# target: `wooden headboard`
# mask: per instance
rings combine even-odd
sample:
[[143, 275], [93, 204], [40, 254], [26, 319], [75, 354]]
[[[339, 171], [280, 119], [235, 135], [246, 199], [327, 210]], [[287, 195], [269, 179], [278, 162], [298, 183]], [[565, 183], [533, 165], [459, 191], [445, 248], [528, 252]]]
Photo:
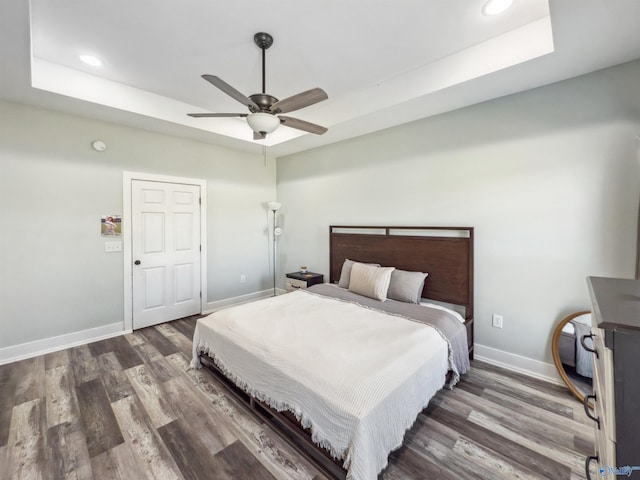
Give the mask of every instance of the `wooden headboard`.
[[466, 320], [473, 320], [473, 227], [445, 227], [423, 226], [418, 227], [362, 226], [330, 226], [330, 283], [339, 281], [342, 265], [345, 259], [368, 263], [377, 263], [383, 266], [392, 266], [404, 270], [425, 272], [429, 274], [425, 282], [422, 297], [438, 301], [464, 306]]

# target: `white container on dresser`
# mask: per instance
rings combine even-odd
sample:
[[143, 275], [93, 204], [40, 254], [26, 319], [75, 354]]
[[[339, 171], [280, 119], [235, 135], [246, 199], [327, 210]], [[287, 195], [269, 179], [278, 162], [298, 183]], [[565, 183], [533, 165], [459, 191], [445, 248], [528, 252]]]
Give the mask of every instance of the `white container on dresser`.
[[[590, 480], [589, 467], [592, 460], [598, 463], [598, 478], [614, 478], [618, 475], [640, 479], [640, 280], [594, 277], [589, 277], [587, 281], [592, 304], [592, 332], [594, 363], [593, 374], [593, 394], [585, 397], [585, 410], [595, 423], [595, 455], [586, 459], [586, 475]], [[594, 406], [594, 413], [590, 412], [587, 405], [590, 400]]]

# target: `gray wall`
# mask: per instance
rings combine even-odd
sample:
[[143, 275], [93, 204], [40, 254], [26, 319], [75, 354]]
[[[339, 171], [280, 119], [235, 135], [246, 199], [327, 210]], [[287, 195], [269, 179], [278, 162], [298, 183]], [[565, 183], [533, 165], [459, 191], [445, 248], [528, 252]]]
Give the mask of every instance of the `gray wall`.
[[[636, 222], [639, 190], [636, 137], [640, 132], [637, 86], [640, 82], [640, 62], [636, 62], [314, 150], [277, 159], [278, 199], [282, 201], [286, 227], [282, 242], [286, 270], [296, 270], [301, 263], [328, 275], [328, 225], [446, 225], [475, 227], [476, 343], [547, 363], [551, 361], [549, 343], [554, 324], [566, 314], [589, 307], [585, 277], [589, 275], [632, 277], [634, 273]], [[491, 313], [504, 315], [504, 329], [491, 328]]]
[[[123, 321], [123, 253], [104, 253], [104, 241], [99, 231], [101, 215], [123, 213], [123, 170], [206, 179], [208, 183], [208, 302], [269, 289], [271, 285], [265, 202], [275, 198], [275, 163], [271, 158], [265, 167], [261, 154], [249, 154], [192, 141], [0, 101], [0, 217], [3, 223], [0, 238], [0, 348], [117, 323]], [[100, 139], [107, 143], [108, 150], [100, 154], [91, 149], [91, 140]], [[247, 274], [247, 284], [239, 283], [240, 274]]]
[[[554, 324], [568, 312], [589, 307], [585, 281], [587, 275], [633, 276], [638, 195], [638, 150], [634, 139], [640, 132], [639, 61], [618, 67], [304, 153], [278, 159], [277, 188], [274, 161], [264, 165], [260, 156], [177, 138], [0, 101], [0, 329], [0, 348], [121, 322], [123, 318], [122, 254], [105, 254], [98, 228], [101, 215], [122, 212], [122, 172], [126, 170], [208, 179], [208, 301], [222, 300], [271, 288], [265, 202], [277, 198], [283, 202], [278, 221], [286, 233], [279, 239], [281, 271], [294, 271], [302, 264], [328, 274], [328, 224], [467, 225], [476, 227], [476, 331], [478, 344], [549, 363], [548, 343]], [[98, 137], [110, 146], [105, 153], [94, 152], [89, 144]], [[502, 331], [489, 326], [492, 312], [505, 316]], [[238, 283], [241, 273], [249, 276], [246, 284]]]

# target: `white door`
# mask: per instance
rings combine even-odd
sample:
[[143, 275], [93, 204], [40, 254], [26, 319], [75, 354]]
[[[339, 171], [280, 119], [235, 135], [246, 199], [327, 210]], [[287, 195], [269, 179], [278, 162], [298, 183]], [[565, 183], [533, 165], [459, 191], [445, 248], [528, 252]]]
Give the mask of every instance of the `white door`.
[[148, 181], [132, 180], [132, 222], [133, 294], [133, 328], [137, 329], [196, 314], [201, 312], [200, 251], [200, 186]]

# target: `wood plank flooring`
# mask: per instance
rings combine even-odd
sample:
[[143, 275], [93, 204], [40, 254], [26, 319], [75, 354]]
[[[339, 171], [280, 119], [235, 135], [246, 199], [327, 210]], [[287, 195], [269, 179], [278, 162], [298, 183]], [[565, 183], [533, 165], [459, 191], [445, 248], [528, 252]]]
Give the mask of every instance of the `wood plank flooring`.
[[[197, 317], [190, 317], [114, 338], [0, 366], [0, 478], [5, 479], [257, 479], [326, 480], [326, 476], [274, 430], [230, 396], [214, 377], [204, 370], [187, 370], [191, 351], [191, 340]], [[584, 457], [593, 451], [593, 427], [580, 405], [564, 388], [475, 361], [471, 370], [453, 391], [441, 390], [407, 433], [402, 447], [389, 456], [389, 465], [378, 477], [387, 480], [432, 479], [575, 479], [584, 478]]]

